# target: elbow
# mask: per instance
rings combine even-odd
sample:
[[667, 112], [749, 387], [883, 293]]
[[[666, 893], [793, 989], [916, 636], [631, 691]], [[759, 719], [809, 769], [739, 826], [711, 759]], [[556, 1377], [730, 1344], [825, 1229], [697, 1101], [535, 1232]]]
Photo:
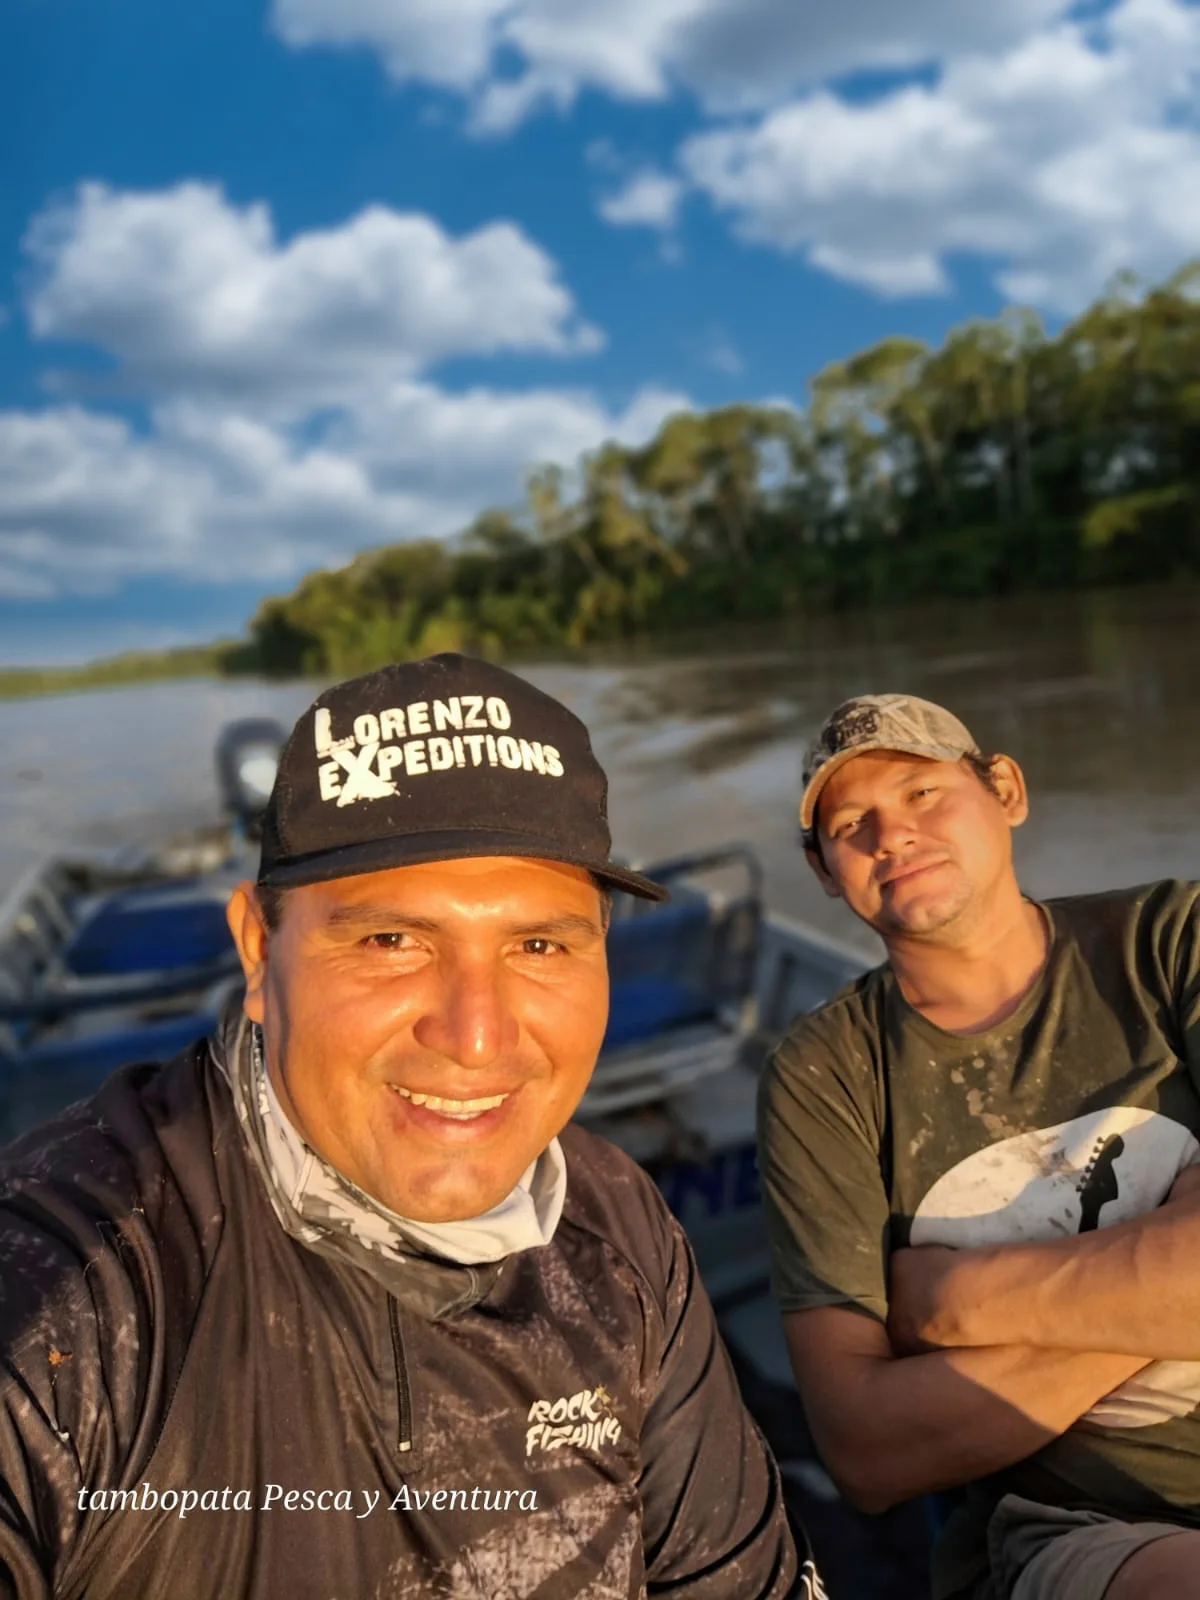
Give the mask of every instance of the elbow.
[[843, 1496], [850, 1505], [860, 1512], [871, 1515], [881, 1515], [901, 1503], [903, 1497], [898, 1493], [889, 1492], [886, 1487], [868, 1484], [848, 1486]]
[[900, 1503], [904, 1497], [890, 1486], [876, 1480], [869, 1475], [858, 1474], [852, 1477], [835, 1473], [832, 1477], [844, 1499], [857, 1511], [871, 1515], [880, 1515]]
[[911, 1496], [911, 1491], [888, 1477], [885, 1453], [851, 1448], [847, 1450], [828, 1450], [823, 1453], [828, 1472], [843, 1499], [856, 1510], [871, 1515], [882, 1514]]

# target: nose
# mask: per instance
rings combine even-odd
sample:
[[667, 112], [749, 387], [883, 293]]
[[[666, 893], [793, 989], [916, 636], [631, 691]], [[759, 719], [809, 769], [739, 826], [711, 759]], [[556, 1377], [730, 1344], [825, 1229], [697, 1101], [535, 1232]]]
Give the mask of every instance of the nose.
[[465, 1068], [485, 1068], [517, 1046], [520, 1028], [507, 991], [505, 975], [492, 960], [461, 957], [441, 967], [428, 1004], [413, 1031], [418, 1044]]
[[891, 858], [909, 851], [916, 841], [916, 829], [910, 816], [901, 807], [878, 807], [872, 819], [873, 853], [876, 857]]

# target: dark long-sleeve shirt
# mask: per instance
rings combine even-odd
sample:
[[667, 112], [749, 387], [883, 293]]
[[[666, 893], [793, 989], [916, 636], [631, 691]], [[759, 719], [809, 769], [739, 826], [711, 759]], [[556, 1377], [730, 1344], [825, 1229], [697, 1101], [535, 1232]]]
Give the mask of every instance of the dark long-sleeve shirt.
[[572, 1127], [561, 1137], [569, 1171], [566, 1207], [552, 1242], [483, 1273], [413, 1260], [411, 1285], [290, 1237], [272, 1208], [232, 1104], [216, 1041], [167, 1064], [117, 1073], [94, 1097], [8, 1148], [0, 1162], [0, 1583], [1, 1600], [119, 1600], [168, 1595], [174, 1600], [428, 1600], [555, 1600], [671, 1596], [683, 1600], [749, 1600], [811, 1592], [786, 1525], [778, 1473], [742, 1403], [687, 1243], [646, 1175], [612, 1147]]

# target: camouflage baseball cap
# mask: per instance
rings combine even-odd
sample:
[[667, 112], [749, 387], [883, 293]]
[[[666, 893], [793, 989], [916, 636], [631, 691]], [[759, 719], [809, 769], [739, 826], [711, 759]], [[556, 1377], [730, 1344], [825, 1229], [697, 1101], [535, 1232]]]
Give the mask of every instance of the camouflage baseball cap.
[[801, 825], [806, 834], [811, 833], [817, 803], [824, 785], [841, 765], [860, 754], [876, 750], [907, 753], [935, 760], [955, 761], [970, 753], [979, 753], [979, 746], [963, 723], [945, 708], [913, 696], [898, 694], [856, 696], [835, 708], [805, 752], [802, 771]]

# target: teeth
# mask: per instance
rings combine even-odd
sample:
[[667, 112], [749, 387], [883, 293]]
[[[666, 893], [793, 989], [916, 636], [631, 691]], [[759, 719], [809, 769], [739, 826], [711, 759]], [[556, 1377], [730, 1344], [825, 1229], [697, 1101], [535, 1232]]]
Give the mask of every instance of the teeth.
[[416, 1106], [423, 1106], [443, 1116], [460, 1120], [470, 1120], [503, 1104], [509, 1096], [503, 1095], [467, 1100], [458, 1100], [412, 1092], [398, 1085], [393, 1085], [397, 1092]]

